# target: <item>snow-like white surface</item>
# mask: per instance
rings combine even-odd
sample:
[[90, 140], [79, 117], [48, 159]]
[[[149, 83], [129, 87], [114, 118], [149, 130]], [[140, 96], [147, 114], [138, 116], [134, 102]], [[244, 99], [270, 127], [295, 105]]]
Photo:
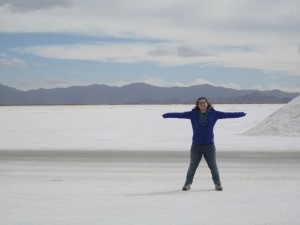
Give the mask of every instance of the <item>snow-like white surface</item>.
[[214, 191], [210, 173], [203, 159], [198, 169], [190, 192], [181, 191], [189, 162], [189, 150], [192, 132], [190, 122], [186, 120], [172, 119], [164, 119], [160, 116], [166, 112], [179, 112], [189, 110], [191, 106], [175, 105], [173, 106], [72, 106], [0, 107], [0, 225], [64, 225], [68, 224], [77, 225], [186, 225], [210, 224], [217, 225], [298, 225], [300, 220], [299, 212], [300, 204], [300, 164], [299, 137], [265, 136], [251, 136], [241, 135], [282, 107], [284, 105], [215, 105], [216, 110], [229, 111], [243, 111], [247, 113], [247, 117], [217, 121], [215, 134], [219, 168], [224, 191], [218, 192]]
[[140, 157], [130, 154], [126, 157], [107, 157], [84, 154], [80, 157], [75, 157], [71, 154], [62, 156], [57, 153], [56, 157], [27, 156], [6, 155], [0, 152], [0, 211], [1, 225], [42, 225], [64, 224], [80, 225], [84, 224], [93, 225], [181, 225], [185, 224], [192, 225], [204, 224], [223, 225], [298, 225], [300, 220], [299, 212], [300, 204], [300, 195], [299, 191], [300, 181], [300, 156], [296, 152], [281, 154], [277, 152], [266, 154], [242, 154], [238, 158], [235, 153], [224, 152], [224, 157], [217, 158], [224, 191], [220, 192], [215, 191], [206, 163], [202, 162], [198, 168], [192, 188], [189, 192], [181, 191], [189, 161], [187, 154], [182, 157], [174, 157], [175, 152], [168, 151], [169, 156], [163, 156], [158, 152], [146, 157]]
[[300, 95], [279, 109], [271, 115], [265, 119], [253, 128], [245, 133], [247, 135], [257, 135], [255, 136], [261, 135], [292, 136], [296, 136], [300, 137]]
[[[193, 106], [187, 105], [171, 105], [152, 106], [147, 106], [32, 106], [0, 107], [0, 150], [122, 150], [189, 150], [192, 137], [192, 131], [190, 121], [183, 119], [164, 119], [160, 116], [166, 112], [181, 112], [190, 110]], [[247, 113], [246, 117], [231, 119], [219, 120], [215, 127], [215, 143], [218, 151], [232, 150], [237, 151], [248, 150], [252, 151], [271, 150], [299, 150], [300, 142], [300, 137], [256, 136], [241, 135], [269, 116], [284, 105], [279, 104], [271, 105], [246, 105], [215, 105], [215, 110], [226, 111], [243, 111]]]

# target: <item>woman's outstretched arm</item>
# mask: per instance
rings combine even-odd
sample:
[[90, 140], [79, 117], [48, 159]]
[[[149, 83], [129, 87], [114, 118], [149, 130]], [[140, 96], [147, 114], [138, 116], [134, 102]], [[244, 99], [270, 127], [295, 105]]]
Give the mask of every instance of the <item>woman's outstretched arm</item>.
[[247, 114], [243, 112], [227, 112], [215, 111], [215, 114], [216, 112], [218, 118], [221, 119], [232, 118], [236, 118], [243, 117]]
[[166, 113], [161, 116], [164, 118], [173, 118], [186, 119], [190, 119], [191, 117], [191, 113], [193, 112], [189, 111], [187, 112], [178, 112]]

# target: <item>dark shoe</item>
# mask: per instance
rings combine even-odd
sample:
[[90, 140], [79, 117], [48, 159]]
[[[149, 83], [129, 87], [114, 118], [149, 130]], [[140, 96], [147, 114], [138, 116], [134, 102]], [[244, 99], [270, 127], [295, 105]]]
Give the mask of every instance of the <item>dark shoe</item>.
[[217, 185], [217, 183], [215, 186], [215, 190], [218, 191], [222, 191], [223, 189], [221, 185]]
[[185, 184], [182, 189], [183, 191], [187, 191], [191, 189], [191, 188], [190, 184]]

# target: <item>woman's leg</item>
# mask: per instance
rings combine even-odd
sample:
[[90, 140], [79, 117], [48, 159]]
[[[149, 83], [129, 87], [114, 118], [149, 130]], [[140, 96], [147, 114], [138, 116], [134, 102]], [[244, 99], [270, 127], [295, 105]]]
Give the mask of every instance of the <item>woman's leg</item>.
[[216, 161], [216, 152], [215, 145], [213, 144], [209, 145], [206, 145], [204, 148], [204, 157], [207, 163], [212, 175], [212, 179], [213, 179], [215, 185], [221, 185], [219, 173]]
[[194, 145], [194, 143], [191, 147], [190, 154], [190, 164], [187, 173], [186, 177], [186, 181], [185, 184], [191, 184], [193, 183], [193, 179], [196, 171], [201, 160], [202, 156], [202, 146], [200, 145]]

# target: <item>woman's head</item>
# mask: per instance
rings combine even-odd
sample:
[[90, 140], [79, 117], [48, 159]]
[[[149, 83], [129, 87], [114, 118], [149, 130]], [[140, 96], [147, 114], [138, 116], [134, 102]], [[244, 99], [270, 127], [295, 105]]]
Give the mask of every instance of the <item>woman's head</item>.
[[213, 107], [211, 103], [208, 101], [206, 97], [201, 97], [199, 98], [198, 99], [195, 104], [195, 109], [200, 110], [202, 112], [208, 111], [206, 110]]

